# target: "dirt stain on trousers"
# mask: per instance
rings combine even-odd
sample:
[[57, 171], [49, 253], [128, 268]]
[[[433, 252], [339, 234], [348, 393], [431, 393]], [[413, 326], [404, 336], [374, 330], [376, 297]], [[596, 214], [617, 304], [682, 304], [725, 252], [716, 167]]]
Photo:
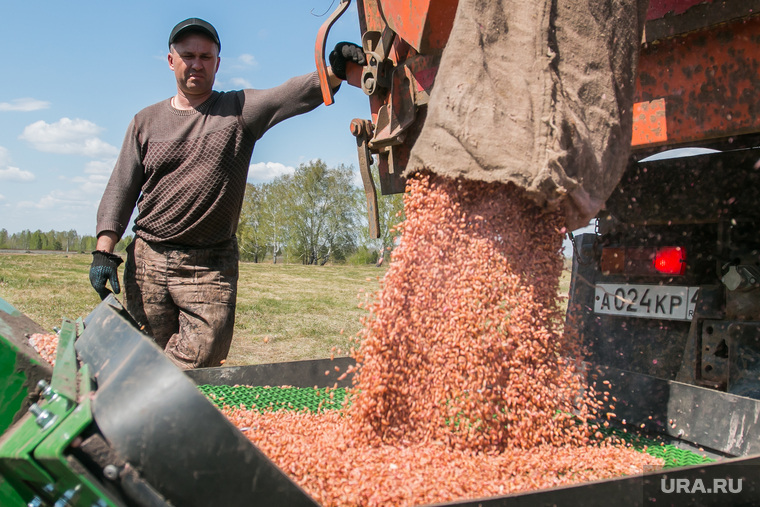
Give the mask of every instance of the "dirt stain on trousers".
[[124, 273], [127, 310], [174, 363], [184, 369], [219, 366], [228, 354], [233, 334], [238, 276], [238, 251], [236, 238], [210, 247], [200, 248], [185, 248], [151, 243], [136, 237], [127, 250], [128, 255]]

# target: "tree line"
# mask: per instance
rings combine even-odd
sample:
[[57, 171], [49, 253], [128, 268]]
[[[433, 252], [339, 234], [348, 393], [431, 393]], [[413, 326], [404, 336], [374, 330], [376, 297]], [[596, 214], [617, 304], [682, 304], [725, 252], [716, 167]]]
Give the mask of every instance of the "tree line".
[[376, 263], [394, 247], [396, 234], [392, 228], [401, 220], [403, 209], [403, 198], [401, 194], [386, 196], [378, 195], [378, 209], [380, 217], [380, 239], [370, 238], [368, 233], [366, 199], [363, 189], [353, 186], [353, 169], [342, 165], [330, 169], [321, 159], [299, 166], [293, 174], [283, 175], [268, 183], [247, 185], [237, 235], [241, 259], [256, 262], [268, 261], [322, 265], [328, 262], [340, 263], [347, 262], [355, 264]]
[[[0, 249], [9, 249], [29, 251], [43, 250], [73, 252], [90, 252], [95, 250], [97, 240], [95, 236], [88, 235], [80, 236], [76, 230], [62, 231], [51, 230], [46, 232], [40, 230], [32, 231], [27, 229], [17, 233], [10, 234], [3, 227], [0, 231]], [[117, 244], [116, 251], [123, 251], [132, 240], [132, 236], [126, 236]]]
[[[342, 165], [330, 169], [321, 159], [299, 166], [293, 174], [283, 175], [268, 183], [256, 184], [247, 183], [237, 234], [241, 260], [256, 262], [279, 262], [321, 265], [330, 262], [360, 264], [381, 262], [395, 245], [396, 234], [392, 227], [401, 220], [403, 209], [403, 195], [378, 196], [381, 238], [369, 238], [365, 195], [363, 190], [353, 185], [353, 169]], [[80, 236], [75, 230], [46, 232], [25, 230], [11, 235], [6, 229], [0, 229], [0, 249], [65, 251], [70, 252], [90, 252], [96, 249], [97, 237], [89, 235]], [[115, 248], [122, 252], [132, 240], [132, 236], [125, 236]]]

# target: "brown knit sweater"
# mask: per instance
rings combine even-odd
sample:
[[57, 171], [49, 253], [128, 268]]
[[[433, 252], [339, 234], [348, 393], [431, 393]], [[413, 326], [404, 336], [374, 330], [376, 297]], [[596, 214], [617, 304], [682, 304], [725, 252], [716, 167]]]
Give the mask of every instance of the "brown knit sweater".
[[97, 215], [97, 234], [111, 230], [120, 237], [124, 233], [136, 202], [138, 207], [134, 233], [147, 241], [191, 247], [208, 246], [232, 238], [235, 234], [243, 200], [248, 169], [255, 142], [270, 128], [282, 120], [310, 111], [323, 102], [317, 74], [313, 73], [291, 79], [278, 87], [264, 90], [250, 89], [232, 92], [214, 92], [208, 100], [194, 110], [176, 110], [168, 99], [143, 109], [131, 121], [120, 154], [101, 201]]

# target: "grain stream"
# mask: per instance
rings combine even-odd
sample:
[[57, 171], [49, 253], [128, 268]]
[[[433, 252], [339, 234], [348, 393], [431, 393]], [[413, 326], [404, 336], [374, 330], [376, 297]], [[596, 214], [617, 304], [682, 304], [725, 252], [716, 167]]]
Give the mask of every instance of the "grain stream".
[[561, 245], [564, 229], [561, 215], [542, 212], [521, 190], [511, 185], [455, 180], [424, 174], [410, 180], [405, 198], [405, 221], [398, 226], [403, 233], [379, 292], [366, 302], [367, 313], [353, 353], [358, 363], [347, 405], [339, 412], [312, 414], [300, 412], [258, 412], [229, 406], [225, 412], [264, 452], [322, 505], [414, 505], [498, 495], [643, 472], [644, 465], [660, 465], [661, 461], [612, 439], [600, 444], [598, 428], [603, 413], [611, 413], [588, 382], [581, 366], [582, 351], [574, 334], [562, 332], [563, 316], [557, 306], [558, 285], [562, 266]]

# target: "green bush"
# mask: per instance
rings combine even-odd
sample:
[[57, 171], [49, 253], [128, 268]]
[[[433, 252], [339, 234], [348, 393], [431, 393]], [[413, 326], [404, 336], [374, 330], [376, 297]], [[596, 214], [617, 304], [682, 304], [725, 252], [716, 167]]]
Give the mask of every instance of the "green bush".
[[363, 245], [347, 258], [347, 263], [354, 266], [370, 264], [376, 264], [378, 260], [379, 256], [378, 251], [374, 249], [370, 250], [370, 249]]

